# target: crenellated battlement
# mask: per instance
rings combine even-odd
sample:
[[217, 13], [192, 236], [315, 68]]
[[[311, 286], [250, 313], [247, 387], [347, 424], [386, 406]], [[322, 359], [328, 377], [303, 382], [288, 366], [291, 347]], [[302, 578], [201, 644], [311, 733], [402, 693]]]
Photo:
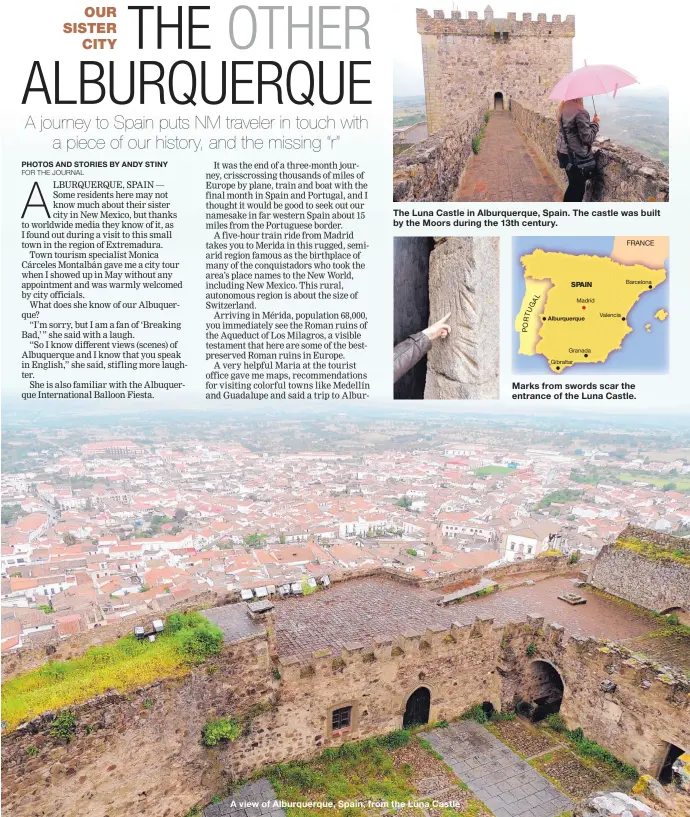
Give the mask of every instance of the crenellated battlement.
[[449, 16], [441, 10], [416, 9], [417, 31], [421, 37], [428, 130], [430, 135], [440, 132], [446, 126], [462, 120], [474, 109], [509, 111], [512, 103], [518, 101], [537, 111], [552, 115], [556, 104], [548, 98], [550, 91], [561, 78], [572, 70], [572, 44], [576, 31], [574, 14], [569, 16], [524, 13], [520, 20], [516, 12], [511, 12], [504, 18], [495, 17], [489, 5], [483, 13], [452, 11]]
[[469, 11], [465, 17], [460, 11], [453, 10], [448, 18], [443, 10], [434, 10], [431, 15], [426, 9], [416, 9], [417, 29], [419, 34], [443, 36], [449, 35], [464, 36], [486, 36], [494, 39], [513, 36], [530, 37], [567, 37], [571, 38], [575, 36], [575, 15], [567, 15], [564, 20], [560, 14], [553, 14], [549, 20], [545, 13], [538, 13], [535, 20], [533, 13], [523, 13], [519, 21], [516, 12], [509, 12], [506, 18], [495, 18], [492, 9], [489, 5], [484, 11], [482, 18], [477, 11]]
[[348, 643], [339, 649], [324, 648], [303, 656], [278, 656], [278, 662], [281, 678], [286, 681], [295, 680], [309, 675], [338, 674], [347, 668], [376, 662], [399, 661], [422, 658], [426, 661], [432, 661], [435, 657], [447, 656], [458, 647], [464, 649], [475, 639], [483, 639], [492, 650], [499, 645], [503, 627], [495, 627], [493, 618], [476, 618], [474, 623], [463, 625], [454, 622], [450, 628], [433, 625], [420, 632], [406, 632], [394, 638], [376, 638], [367, 643], [357, 642]]

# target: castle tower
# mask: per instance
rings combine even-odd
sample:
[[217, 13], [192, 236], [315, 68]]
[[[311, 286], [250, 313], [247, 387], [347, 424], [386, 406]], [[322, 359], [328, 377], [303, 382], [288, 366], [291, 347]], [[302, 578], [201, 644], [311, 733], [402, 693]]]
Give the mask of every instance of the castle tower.
[[545, 114], [554, 113], [556, 104], [547, 99], [551, 89], [561, 77], [572, 70], [572, 40], [575, 34], [575, 17], [569, 14], [563, 22], [560, 15], [554, 15], [549, 22], [545, 14], [538, 14], [535, 22], [530, 14], [524, 14], [519, 22], [515, 13], [509, 13], [507, 18], [495, 18], [492, 6], [487, 6], [482, 20], [477, 12], [469, 12], [465, 19], [459, 11], [452, 11], [450, 18], [446, 18], [443, 11], [434, 11], [432, 18], [425, 9], [417, 9], [417, 31], [421, 35], [428, 130], [433, 133], [466, 111], [478, 108], [508, 110], [511, 100], [515, 99], [527, 107]]

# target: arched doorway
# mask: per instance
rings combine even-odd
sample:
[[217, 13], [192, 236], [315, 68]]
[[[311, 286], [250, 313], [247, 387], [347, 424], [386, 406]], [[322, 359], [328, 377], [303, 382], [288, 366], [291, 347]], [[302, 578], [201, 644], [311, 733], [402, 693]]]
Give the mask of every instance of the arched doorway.
[[672, 744], [668, 744], [666, 754], [659, 773], [658, 779], [662, 784], [667, 785], [673, 781], [673, 772], [672, 768], [674, 761], [684, 753], [683, 749]]
[[529, 717], [534, 722], [541, 721], [549, 715], [559, 712], [563, 698], [564, 686], [562, 677], [555, 667], [546, 661], [537, 660], [531, 663], [529, 676], [527, 682], [526, 699], [530, 705]]
[[496, 92], [494, 95], [494, 110], [504, 110], [504, 98], [502, 92]]
[[690, 612], [686, 611], [683, 607], [677, 606], [672, 606], [661, 611], [661, 615], [666, 616], [673, 615], [678, 621], [676, 622], [685, 625], [690, 625]]
[[403, 727], [425, 724], [429, 722], [430, 706], [431, 694], [429, 689], [425, 687], [419, 687], [408, 698], [403, 718]]

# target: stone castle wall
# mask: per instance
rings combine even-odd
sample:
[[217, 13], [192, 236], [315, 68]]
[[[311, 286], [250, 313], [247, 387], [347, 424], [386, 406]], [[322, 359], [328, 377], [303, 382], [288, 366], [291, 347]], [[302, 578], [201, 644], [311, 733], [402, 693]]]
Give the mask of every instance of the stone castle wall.
[[472, 141], [481, 131], [485, 107], [475, 105], [457, 114], [451, 122], [401, 154], [394, 159], [393, 196], [395, 202], [416, 201], [450, 201], [459, 185], [461, 177], [472, 154]]
[[[498, 627], [490, 620], [477, 620], [472, 626], [437, 628], [365, 644], [350, 644], [337, 654], [325, 649], [308, 656], [276, 658], [271, 641], [263, 636], [234, 645], [184, 679], [153, 684], [125, 695], [105, 695], [74, 708], [79, 723], [76, 737], [66, 746], [50, 735], [50, 716], [43, 716], [3, 738], [4, 807], [10, 817], [28, 817], [49, 813], [59, 817], [87, 814], [91, 817], [129, 817], [132, 813], [151, 817], [176, 817], [232, 787], [232, 782], [275, 762], [312, 757], [324, 748], [401, 728], [406, 699], [417, 687], [426, 686], [431, 692], [430, 720], [453, 719], [472, 705], [489, 701], [497, 708], [511, 708], [530, 683], [533, 660], [549, 661], [562, 676], [565, 688], [562, 711], [570, 727], [582, 726], [586, 734], [644, 771], [657, 772], [666, 741], [690, 749], [689, 687], [687, 679], [675, 678], [619, 648], [589, 639], [565, 638], [563, 628], [532, 616], [527, 622]], [[200, 745], [201, 730], [208, 719], [222, 716], [243, 718], [245, 734], [233, 742], [210, 750]], [[344, 735], [329, 732], [333, 708], [353, 706], [352, 729]], [[603, 691], [601, 680], [614, 681], [615, 690]]]
[[548, 168], [552, 177], [564, 193], [568, 183], [565, 171], [560, 168], [556, 158], [556, 141], [558, 130], [556, 119], [552, 116], [545, 116], [513, 100], [511, 104], [511, 114], [519, 131], [534, 147]]
[[[604, 547], [593, 563], [589, 575], [589, 583], [599, 589], [653, 611], [663, 612], [673, 608], [681, 608], [685, 611], [690, 611], [690, 568], [678, 561], [657, 559], [613, 543]], [[689, 544], [681, 539], [660, 534], [655, 535], [630, 526], [621, 533], [619, 539], [643, 537], [661, 549], [676, 551], [688, 550]]]
[[[39, 644], [33, 644], [6, 652], [2, 657], [3, 680], [8, 680], [19, 674], [30, 671], [51, 660], [68, 660], [81, 655], [91, 647], [106, 644], [131, 633], [136, 625], [149, 625], [153, 618], [164, 618], [172, 612], [218, 606], [228, 603], [240, 603], [239, 592], [228, 593], [222, 598], [212, 590], [170, 606], [164, 613], [153, 611], [143, 616], [132, 616], [106, 627], [98, 627], [86, 632], [61, 638], [53, 631]], [[560, 575], [564, 573], [574, 572], [566, 557], [550, 557], [543, 559], [512, 563], [487, 570], [481, 567], [469, 568], [437, 576], [420, 578], [392, 568], [378, 567], [361, 570], [350, 570], [331, 575], [331, 581], [335, 583], [357, 577], [381, 576], [410, 585], [436, 589], [451, 585], [478, 582], [484, 575], [495, 580], [516, 575], [529, 575], [549, 570], [549, 575]]]
[[435, 11], [431, 18], [426, 10], [417, 10], [417, 29], [421, 37], [428, 128], [430, 135], [473, 109], [487, 110], [494, 108], [494, 94], [501, 93], [506, 109], [513, 98], [519, 100], [536, 110], [551, 114], [556, 106], [547, 96], [559, 79], [572, 70], [572, 39], [575, 34], [575, 18], [569, 15], [563, 22], [559, 14], [549, 20], [541, 13], [534, 21], [531, 14], [525, 14], [520, 22], [514, 13], [498, 20], [488, 8], [482, 21], [474, 11], [464, 20], [458, 11], [446, 19], [442, 11]]
[[269, 671], [267, 642], [264, 638], [235, 645], [184, 678], [156, 682], [124, 694], [107, 693], [73, 708], [77, 718], [77, 733], [68, 745], [49, 734], [53, 715], [49, 712], [8, 735], [3, 735], [2, 758], [3, 811], [15, 817], [34, 817], [38, 815], [100, 817], [181, 817], [200, 801], [205, 803], [229, 783], [226, 765], [200, 743], [201, 729], [214, 714], [238, 715], [262, 704], [272, 705], [277, 684]]
[[[666, 202], [669, 197], [669, 172], [663, 163], [641, 153], [634, 148], [607, 140], [599, 140], [593, 147], [597, 160], [598, 175], [588, 186], [584, 201], [655, 202]], [[567, 185], [566, 173], [559, 167], [555, 150], [558, 128], [556, 119], [513, 100], [511, 104], [511, 113], [519, 131], [535, 148], [545, 162], [557, 184], [564, 190]]]

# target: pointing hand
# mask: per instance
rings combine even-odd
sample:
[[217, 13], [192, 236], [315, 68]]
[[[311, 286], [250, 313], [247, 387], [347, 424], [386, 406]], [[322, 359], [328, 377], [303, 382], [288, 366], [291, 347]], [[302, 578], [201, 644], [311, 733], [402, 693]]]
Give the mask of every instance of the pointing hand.
[[451, 327], [447, 322], [451, 314], [450, 312], [441, 319], [428, 327], [427, 329], [423, 330], [425, 335], [432, 341], [438, 338], [445, 338], [451, 333]]

